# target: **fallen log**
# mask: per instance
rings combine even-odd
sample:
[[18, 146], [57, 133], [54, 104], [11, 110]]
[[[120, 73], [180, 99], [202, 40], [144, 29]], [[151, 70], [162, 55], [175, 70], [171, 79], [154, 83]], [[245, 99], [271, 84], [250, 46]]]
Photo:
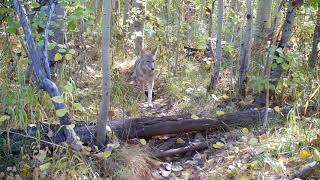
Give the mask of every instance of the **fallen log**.
[[[148, 138], [159, 135], [172, 134], [196, 131], [204, 131], [212, 129], [227, 129], [239, 126], [249, 126], [255, 124], [261, 124], [266, 108], [255, 109], [230, 113], [227, 113], [221, 116], [213, 118], [206, 118], [192, 119], [190, 114], [178, 115], [173, 116], [155, 117], [134, 118], [132, 119], [110, 121], [108, 124], [113, 132], [117, 137], [122, 139], [135, 138]], [[58, 144], [64, 142], [63, 133], [60, 125], [52, 125], [41, 123], [27, 128], [26, 130], [11, 130], [9, 139], [11, 140], [10, 147], [19, 151], [22, 146], [35, 142], [35, 140], [27, 137], [37, 137], [41, 139], [41, 143], [50, 142]], [[82, 142], [86, 144], [92, 144], [95, 139], [95, 125], [90, 125], [88, 126], [78, 123], [74, 129]], [[269, 117], [274, 117], [280, 113], [268, 108]], [[285, 108], [280, 111], [285, 115], [290, 111], [290, 108]], [[5, 131], [0, 137], [7, 139]]]
[[161, 151], [153, 154], [153, 156], [157, 158], [161, 158], [168, 157], [180, 154], [192, 151], [197, 151], [201, 150], [206, 149], [211, 145], [217, 142], [219, 140], [207, 140], [209, 141], [197, 142], [191, 142], [187, 145], [179, 148], [171, 149], [165, 151]]

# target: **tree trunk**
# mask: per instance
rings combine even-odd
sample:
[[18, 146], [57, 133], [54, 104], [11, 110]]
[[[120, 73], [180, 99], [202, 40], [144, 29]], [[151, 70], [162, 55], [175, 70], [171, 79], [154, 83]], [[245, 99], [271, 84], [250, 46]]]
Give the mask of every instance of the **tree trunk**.
[[99, 145], [104, 145], [106, 140], [106, 127], [108, 119], [108, 114], [110, 106], [110, 98], [111, 90], [110, 85], [109, 62], [109, 53], [110, 39], [110, 35], [111, 27], [110, 29], [111, 13], [112, 9], [111, 8], [111, 0], [104, 0], [103, 3], [103, 17], [102, 28], [103, 26], [102, 35], [102, 56], [101, 61], [103, 77], [102, 86], [102, 95], [100, 109], [99, 118], [97, 124], [97, 141]]
[[133, 24], [133, 28], [135, 35], [135, 41], [134, 39], [135, 45], [135, 52], [136, 56], [138, 56], [143, 48], [144, 48], [144, 30], [145, 16], [146, 10], [147, 0], [134, 0], [133, 3], [133, 8], [137, 8], [141, 12], [137, 14], [137, 18], [134, 22]]
[[[289, 2], [284, 23], [282, 27], [282, 32], [280, 41], [277, 47], [281, 49], [284, 49], [287, 43], [290, 39], [291, 38], [292, 30], [294, 24], [294, 20], [297, 9], [303, 4], [303, 0], [295, 0]], [[272, 80], [270, 83], [272, 86], [277, 87], [279, 81], [283, 71], [281, 64], [277, 63], [275, 59], [273, 59], [272, 64], [276, 64], [276, 68], [271, 68], [270, 75], [270, 79]], [[264, 106], [266, 105], [266, 101], [265, 95], [267, 94], [263, 91], [255, 97], [254, 104], [260, 106]], [[274, 57], [276, 58], [280, 56], [279, 52], [275, 50]], [[271, 90], [270, 94], [275, 94], [275, 92]], [[285, 63], [287, 62], [283, 62], [281, 63]]]
[[176, 40], [175, 55], [174, 71], [174, 75], [176, 75], [177, 68], [179, 59], [179, 54], [180, 38], [180, 27], [181, 13], [179, 7], [177, 10], [177, 22], [178, 20], [177, 24], [176, 35]]
[[213, 32], [212, 34], [213, 20], [213, 15], [215, 3], [216, 0], [212, 0], [211, 9], [208, 22], [208, 45], [210, 53], [210, 56], [213, 57], [214, 55], [212, 44]]
[[166, 54], [165, 58], [166, 56], [166, 60], [168, 71], [169, 73], [170, 71], [171, 66], [169, 54], [170, 54], [170, 49], [169, 32], [169, 12], [170, 2], [169, 0], [165, 0], [164, 5], [164, 10], [166, 22], [165, 33], [165, 47], [166, 53], [164, 54]]
[[123, 19], [123, 27], [125, 31], [126, 32], [128, 28], [128, 24], [127, 20], [128, 22], [129, 12], [129, 4], [130, 6], [129, 0], [124, 0], [125, 4], [124, 6]]
[[213, 70], [209, 87], [209, 92], [214, 93], [216, 89], [216, 86], [218, 82], [220, 72], [220, 68], [222, 59], [222, 47], [221, 43], [222, 39], [222, 34], [223, 8], [223, 0], [218, 0], [218, 5], [217, 24], [217, 29], [216, 48], [216, 60], [213, 66], [212, 65], [212, 70]]
[[253, 19], [252, 12], [252, 0], [246, 0], [246, 24], [241, 36], [240, 48], [239, 63], [239, 69], [238, 90], [238, 97], [242, 99], [245, 98], [246, 94], [246, 88], [248, 80], [248, 78], [247, 74], [249, 70], [249, 64], [251, 56], [251, 51], [252, 31], [252, 23]]
[[253, 53], [253, 60], [254, 58], [253, 64], [256, 70], [254, 75], [258, 75], [262, 76], [263, 71], [262, 68], [265, 64], [267, 47], [267, 34], [270, 28], [271, 22], [270, 24], [271, 14], [271, 10], [272, 0], [259, 0], [258, 5], [257, 13], [253, 35], [254, 37], [253, 48], [254, 46]]
[[271, 14], [271, 10], [272, 0], [259, 0], [258, 5], [257, 13], [257, 17], [255, 23], [254, 35], [254, 39], [256, 42], [265, 43], [265, 44], [262, 45], [266, 45], [266, 32], [267, 33], [269, 28], [270, 28], [271, 23], [270, 22]]
[[318, 6], [317, 16], [316, 25], [314, 30], [312, 46], [312, 51], [309, 58], [309, 68], [311, 69], [315, 69], [315, 68], [318, 64], [319, 59], [318, 54], [318, 45], [320, 41], [320, 3], [319, 1]]
[[[41, 62], [39, 54], [40, 53], [36, 50], [40, 47], [36, 47], [32, 32], [29, 26], [28, 27], [27, 21], [22, 8], [19, 2], [19, 0], [14, 0], [13, 3], [16, 10], [23, 29], [27, 43], [28, 48], [30, 56], [31, 56], [32, 64], [39, 83], [40, 88], [46, 90], [49, 95], [51, 98], [62, 95], [61, 94], [58, 88], [54, 82], [47, 78], [45, 73], [43, 71], [43, 67], [41, 66]], [[72, 129], [68, 129], [64, 126], [63, 129], [64, 138], [68, 138], [67, 139], [71, 145], [75, 148], [77, 148], [77, 136], [74, 130]], [[69, 117], [69, 113], [65, 113], [63, 116], [59, 117], [61, 126], [62, 125], [66, 125], [70, 125], [72, 122]], [[65, 108], [65, 104], [63, 103], [58, 103], [54, 101], [53, 102], [54, 106], [56, 110], [57, 111], [66, 109]]]

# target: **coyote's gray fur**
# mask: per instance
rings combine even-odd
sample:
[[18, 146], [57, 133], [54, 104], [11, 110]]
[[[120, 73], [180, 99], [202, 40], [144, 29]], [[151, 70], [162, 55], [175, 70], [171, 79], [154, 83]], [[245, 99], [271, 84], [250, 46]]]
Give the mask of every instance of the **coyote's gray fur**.
[[157, 57], [157, 53], [158, 47], [151, 52], [152, 53], [147, 53], [143, 50], [141, 50], [140, 55], [140, 56], [136, 61], [134, 65], [134, 69], [133, 76], [138, 84], [143, 87], [142, 88], [143, 92], [145, 91], [145, 86], [147, 83], [148, 97], [148, 105], [149, 107], [153, 107], [152, 102], [152, 93], [154, 85], [155, 73], [155, 62]]

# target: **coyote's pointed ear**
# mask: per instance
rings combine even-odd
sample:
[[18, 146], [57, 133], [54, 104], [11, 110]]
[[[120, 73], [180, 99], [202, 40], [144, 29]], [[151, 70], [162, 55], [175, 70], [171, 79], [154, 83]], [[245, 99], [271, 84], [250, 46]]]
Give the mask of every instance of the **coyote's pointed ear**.
[[142, 48], [140, 51], [139, 56], [141, 57], [145, 54], [145, 50]]
[[157, 58], [158, 52], [158, 47], [157, 47], [151, 52], [155, 60]]

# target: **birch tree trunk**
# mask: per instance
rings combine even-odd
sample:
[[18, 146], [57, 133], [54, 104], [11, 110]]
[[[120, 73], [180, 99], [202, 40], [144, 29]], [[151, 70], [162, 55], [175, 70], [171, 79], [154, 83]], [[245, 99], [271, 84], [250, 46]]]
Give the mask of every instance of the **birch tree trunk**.
[[129, 5], [129, 0], [124, 0], [125, 4], [124, 6], [123, 19], [123, 27], [125, 30], [126, 32], [128, 28], [127, 25], [128, 27], [128, 23], [127, 20], [128, 22], [129, 12], [129, 7], [130, 3]]
[[96, 130], [97, 128], [97, 143], [100, 145], [104, 145], [106, 141], [106, 127], [108, 119], [108, 116], [110, 104], [111, 85], [109, 71], [109, 53], [110, 39], [110, 35], [111, 27], [110, 29], [111, 13], [111, 0], [104, 0], [103, 3], [103, 17], [102, 28], [103, 26], [102, 35], [102, 57], [101, 61], [103, 77], [102, 86], [102, 96], [101, 100], [99, 118], [98, 120]]
[[216, 48], [216, 60], [213, 66], [212, 65], [212, 70], [213, 70], [209, 87], [209, 92], [213, 93], [215, 92], [219, 77], [220, 72], [220, 68], [222, 59], [222, 47], [221, 43], [222, 39], [222, 30], [223, 12], [223, 0], [218, 0], [218, 5], [217, 24], [217, 29]]
[[320, 41], [320, 3], [319, 1], [318, 6], [317, 16], [316, 25], [314, 30], [312, 46], [312, 51], [309, 58], [308, 63], [309, 61], [309, 68], [311, 69], [315, 69], [316, 65], [318, 65], [319, 61], [318, 52], [318, 45]]
[[140, 53], [141, 49], [145, 48], [144, 47], [144, 30], [145, 16], [146, 10], [147, 0], [134, 0], [132, 6], [133, 4], [133, 7], [141, 11], [137, 14], [138, 19], [135, 20], [133, 24], [133, 28], [134, 32], [136, 35], [136, 37], [134, 41], [135, 43], [135, 54], [138, 56]]
[[[13, 0], [13, 3], [16, 10], [22, 27], [24, 32], [27, 45], [30, 56], [32, 61], [32, 65], [34, 69], [36, 75], [39, 82], [39, 88], [44, 89], [48, 93], [51, 98], [58, 96], [62, 96], [56, 84], [51, 80], [47, 76], [43, 69], [41, 61], [41, 57], [38, 50], [40, 47], [36, 45], [31, 29], [28, 24], [27, 20], [19, 0]], [[77, 139], [77, 135], [73, 129], [68, 129], [64, 126], [63, 130], [64, 138], [67, 138], [67, 142], [74, 148], [80, 148], [77, 144], [78, 140]], [[69, 113], [67, 112], [59, 116], [60, 124], [63, 125], [68, 125], [73, 124], [69, 117]], [[55, 108], [56, 112], [66, 111], [64, 103], [60, 103], [53, 101], [52, 102]], [[50, 25], [50, 22], [46, 27], [47, 29]], [[53, 14], [53, 11], [49, 12]], [[48, 29], [44, 30], [48, 32]], [[51, 1], [50, 3], [55, 3]], [[48, 15], [51, 16], [52, 14]]]
[[271, 25], [270, 21], [271, 15], [271, 10], [272, 0], [259, 0], [257, 10], [257, 15], [255, 23], [254, 34], [254, 40], [262, 43], [261, 41], [265, 42], [266, 38], [266, 34]]
[[[177, 18], [178, 23], [177, 21], [176, 37], [176, 41], [175, 54], [174, 72], [174, 75], [176, 75], [177, 68], [179, 59], [179, 54], [180, 38], [180, 27], [181, 13], [179, 8], [178, 6]], [[177, 4], [178, 5], [179, 7], [179, 4]]]
[[245, 98], [246, 94], [246, 87], [248, 80], [247, 74], [249, 70], [249, 64], [251, 56], [251, 51], [252, 31], [252, 24], [253, 20], [252, 11], [252, 0], [246, 0], [246, 24], [241, 36], [240, 45], [239, 66], [239, 71], [238, 88], [238, 92], [239, 98]]
[[253, 52], [253, 56], [255, 68], [257, 70], [256, 74], [264, 75], [262, 74], [262, 70], [265, 64], [266, 59], [267, 43], [267, 34], [270, 28], [271, 22], [270, 24], [271, 14], [271, 10], [272, 0], [259, 0], [258, 4], [257, 11], [256, 19], [253, 33], [254, 39], [253, 48], [254, 46]]
[[210, 53], [211, 58], [212, 57], [214, 56], [212, 44], [212, 37], [213, 21], [213, 14], [215, 3], [216, 0], [212, 0], [211, 9], [210, 16], [209, 14], [208, 30], [208, 39], [209, 37], [208, 45]]
[[[303, 5], [303, 0], [293, 0], [289, 2], [288, 1], [288, 6], [285, 19], [284, 18], [284, 23], [282, 27], [282, 32], [280, 41], [277, 47], [281, 49], [284, 49], [288, 41], [290, 40], [294, 23], [295, 15], [298, 8]], [[281, 64], [276, 62], [275, 58], [279, 57], [280, 55], [278, 51], [275, 51], [274, 56], [274, 57], [276, 57], [272, 59], [272, 64], [274, 64], [276, 68], [272, 68], [270, 72], [270, 79], [273, 80], [269, 83], [274, 87], [277, 87], [279, 81], [283, 71]], [[256, 105], [261, 106], [265, 106], [266, 104], [266, 92], [262, 92], [256, 96], [254, 102]], [[274, 94], [276, 92], [272, 91], [271, 90], [270, 94]], [[281, 63], [285, 63], [287, 62], [283, 62]]]

